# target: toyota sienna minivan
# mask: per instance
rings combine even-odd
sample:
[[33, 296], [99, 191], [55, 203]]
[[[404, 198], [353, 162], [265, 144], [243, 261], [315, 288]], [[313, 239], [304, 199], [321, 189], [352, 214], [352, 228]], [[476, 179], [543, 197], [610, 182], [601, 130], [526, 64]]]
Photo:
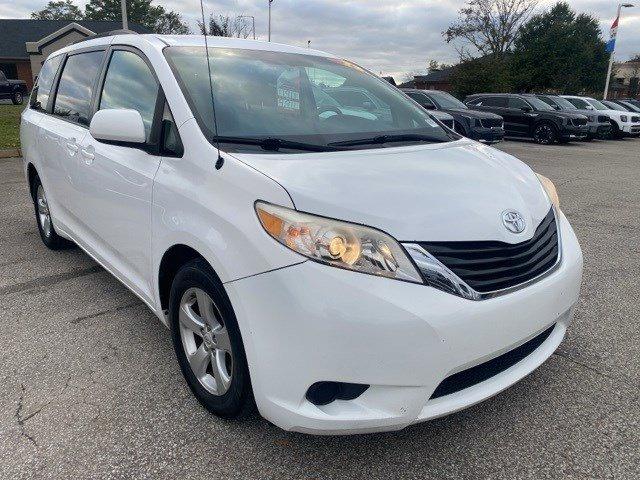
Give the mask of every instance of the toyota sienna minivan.
[[[114, 33], [87, 39], [49, 55], [20, 122], [24, 165], [42, 241], [53, 250], [76, 244], [137, 295], [170, 330], [178, 362], [190, 389], [205, 408], [221, 417], [234, 417], [254, 404], [266, 419], [287, 430], [326, 434], [395, 430], [457, 411], [495, 395], [536, 369], [558, 348], [572, 319], [582, 275], [582, 251], [561, 208], [553, 183], [510, 155], [455, 134], [395, 87], [349, 61], [321, 52], [271, 43], [235, 39]], [[381, 101], [368, 115], [335, 107], [329, 98], [348, 86]]]

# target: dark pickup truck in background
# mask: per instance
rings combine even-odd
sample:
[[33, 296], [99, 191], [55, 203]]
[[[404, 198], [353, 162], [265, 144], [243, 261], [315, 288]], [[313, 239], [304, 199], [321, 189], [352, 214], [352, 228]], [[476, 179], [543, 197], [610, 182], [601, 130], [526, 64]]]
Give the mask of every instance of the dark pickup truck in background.
[[0, 71], [0, 99], [10, 99], [15, 105], [22, 104], [27, 93], [26, 83], [22, 80], [7, 79], [7, 78], [4, 72]]

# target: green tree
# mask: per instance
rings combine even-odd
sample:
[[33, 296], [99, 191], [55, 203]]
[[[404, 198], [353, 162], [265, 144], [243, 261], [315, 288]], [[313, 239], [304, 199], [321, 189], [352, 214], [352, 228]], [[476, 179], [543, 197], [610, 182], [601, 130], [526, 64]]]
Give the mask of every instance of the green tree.
[[576, 14], [566, 2], [559, 2], [548, 11], [535, 15], [521, 28], [520, 34], [515, 43], [511, 65], [515, 88], [522, 91], [551, 90], [563, 93], [598, 92], [604, 87], [608, 58], [597, 19], [587, 14]]
[[[166, 11], [164, 7], [151, 5], [151, 0], [126, 0], [128, 22], [137, 23], [157, 33], [173, 33], [180, 34], [189, 33], [189, 28], [182, 20], [180, 14], [172, 11]], [[85, 18], [92, 20], [121, 21], [121, 4], [120, 0], [90, 0], [85, 7]]]
[[510, 59], [508, 55], [488, 55], [480, 58], [463, 60], [460, 64], [456, 66], [452, 78], [453, 93], [460, 98], [464, 98], [468, 95], [475, 93], [488, 92], [508, 92], [512, 90], [512, 80], [510, 72]]
[[83, 18], [83, 14], [79, 7], [73, 4], [71, 0], [63, 0], [59, 1], [49, 1], [45, 8], [41, 10], [32, 12], [30, 18], [42, 20], [80, 20]]

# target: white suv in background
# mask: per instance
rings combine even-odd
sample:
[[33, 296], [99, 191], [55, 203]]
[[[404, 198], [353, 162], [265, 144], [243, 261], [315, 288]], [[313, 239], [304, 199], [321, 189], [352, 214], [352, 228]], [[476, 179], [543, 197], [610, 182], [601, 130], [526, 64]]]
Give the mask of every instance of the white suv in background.
[[[206, 51], [203, 37], [114, 34], [82, 41], [52, 54], [45, 62], [20, 126], [24, 165], [42, 241], [53, 250], [77, 244], [143, 300], [171, 332], [176, 355], [187, 384], [204, 407], [219, 416], [234, 417], [254, 402], [262, 415], [281, 428], [312, 433], [350, 433], [392, 430], [454, 412], [498, 393], [540, 366], [562, 342], [578, 299], [583, 259], [576, 236], [561, 210], [553, 184], [510, 155], [461, 137], [438, 122], [396, 88], [348, 61], [320, 52], [270, 43], [213, 37]], [[370, 116], [320, 104], [314, 91], [331, 96], [344, 84], [368, 93], [382, 103]]]
[[609, 117], [612, 125], [612, 137], [619, 138], [627, 136], [636, 136], [640, 135], [640, 115], [611, 109], [596, 99], [589, 97], [572, 96], [568, 95], [561, 95], [579, 109], [590, 110], [596, 111]]

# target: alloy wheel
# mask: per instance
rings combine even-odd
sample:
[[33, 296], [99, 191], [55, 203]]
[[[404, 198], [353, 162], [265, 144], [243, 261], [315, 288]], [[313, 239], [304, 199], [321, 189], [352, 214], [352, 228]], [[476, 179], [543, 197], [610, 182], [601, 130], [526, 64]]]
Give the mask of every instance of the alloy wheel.
[[45, 194], [44, 190], [41, 184], [37, 187], [36, 199], [38, 216], [38, 220], [42, 229], [43, 233], [47, 238], [51, 236], [51, 230], [52, 232], [51, 223], [51, 218], [47, 200]]
[[180, 301], [179, 318], [179, 330], [183, 348], [188, 362], [193, 373], [201, 385], [210, 393], [217, 396], [221, 396], [227, 392], [232, 382], [233, 362], [233, 355], [229, 334], [219, 309], [211, 298], [204, 290], [194, 287], [185, 291]]
[[18, 92], [18, 93], [15, 94], [15, 102], [18, 104], [22, 104], [23, 100], [22, 94]]
[[555, 134], [552, 128], [548, 125], [541, 125], [536, 128], [535, 133], [535, 139], [538, 143], [546, 145], [550, 144], [554, 141]]

